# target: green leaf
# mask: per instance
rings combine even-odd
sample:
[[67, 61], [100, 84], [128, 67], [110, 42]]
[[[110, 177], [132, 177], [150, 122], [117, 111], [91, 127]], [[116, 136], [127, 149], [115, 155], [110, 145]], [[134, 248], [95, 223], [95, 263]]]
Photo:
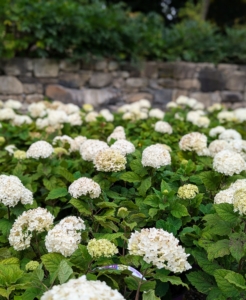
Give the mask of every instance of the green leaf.
[[94, 237], [97, 239], [106, 239], [110, 241], [114, 240], [121, 237], [122, 238], [124, 238], [124, 233], [122, 232], [119, 232], [115, 233], [94, 233]]
[[153, 195], [148, 195], [144, 200], [143, 202], [145, 202], [143, 203], [152, 207], [158, 208], [160, 203], [160, 202], [159, 198], [155, 195], [151, 194]]
[[225, 279], [229, 281], [230, 283], [234, 285], [240, 290], [246, 290], [245, 280], [243, 276], [241, 274], [231, 271], [225, 276]]
[[84, 201], [73, 198], [68, 202], [71, 204], [82, 214], [85, 215], [91, 215], [91, 211], [89, 209], [89, 205], [86, 203]]
[[183, 282], [182, 281], [180, 277], [174, 276], [169, 276], [161, 273], [157, 273], [154, 277], [156, 279], [158, 279], [163, 282], [169, 282], [173, 285], [181, 285], [187, 288], [188, 288], [188, 285]]
[[63, 197], [65, 197], [68, 193], [67, 189], [65, 188], [59, 187], [61, 188], [58, 188], [51, 190], [45, 200], [50, 200], [57, 199]]
[[219, 288], [215, 287], [211, 289], [206, 299], [207, 300], [227, 300], [227, 297], [226, 297], [221, 294], [221, 290]]
[[14, 264], [19, 266], [19, 259], [15, 257], [9, 257], [11, 258], [7, 258], [0, 261], [0, 264], [9, 265]]
[[149, 292], [143, 293], [143, 300], [160, 300], [160, 298], [155, 296], [155, 292], [156, 291], [152, 290], [147, 291]]
[[143, 167], [140, 159], [136, 159], [132, 161], [131, 160], [130, 166], [132, 171], [142, 177], [148, 174], [147, 169]]
[[189, 214], [186, 207], [183, 205], [178, 203], [174, 203], [176, 204], [172, 207], [171, 212], [172, 215], [177, 218], [180, 218], [184, 216], [188, 216]]
[[191, 175], [189, 179], [191, 183], [195, 183], [197, 185], [201, 185], [202, 183], [202, 181], [200, 177], [195, 175], [192, 176]]
[[58, 278], [60, 282], [60, 284], [62, 284], [66, 282], [73, 273], [73, 269], [69, 266], [66, 260], [62, 260], [59, 265], [58, 270]]
[[231, 242], [227, 239], [222, 239], [224, 240], [220, 240], [212, 244], [207, 250], [208, 254], [208, 258], [209, 260], [213, 260], [215, 258], [222, 257], [230, 254], [229, 246], [229, 242]]
[[72, 173], [71, 173], [65, 168], [61, 167], [57, 167], [56, 169], [55, 167], [54, 173], [61, 176], [67, 180], [68, 182], [72, 183], [75, 179]]
[[151, 177], [148, 177], [143, 180], [142, 181], [140, 187], [138, 189], [140, 195], [144, 197], [147, 191], [151, 186]]
[[138, 288], [138, 282], [137, 278], [133, 277], [125, 277], [124, 280], [127, 286], [130, 290], [137, 290]]
[[197, 272], [192, 272], [186, 275], [186, 276], [193, 286], [200, 292], [206, 294], [208, 294], [211, 289], [215, 286], [215, 283], [213, 277], [209, 275], [202, 271], [195, 271]]
[[[226, 276], [231, 272], [225, 269], [215, 270], [214, 276], [218, 286], [222, 292], [226, 297], [238, 297], [240, 293], [233, 283], [232, 285], [226, 278]], [[229, 278], [230, 280], [230, 277]]]
[[9, 296], [11, 292], [7, 291], [7, 289], [0, 288], [0, 294], [1, 296], [6, 298], [9, 299]]
[[31, 287], [33, 288], [28, 288], [22, 295], [22, 299], [25, 300], [30, 300], [37, 299], [37, 297], [39, 297], [45, 292], [44, 287], [37, 288]]
[[41, 259], [45, 267], [49, 272], [54, 273], [58, 268], [62, 260], [64, 260], [64, 256], [58, 253], [49, 253], [42, 256]]
[[231, 253], [231, 254], [237, 261], [238, 263], [241, 259], [241, 258], [245, 256], [246, 254], [244, 250], [244, 246], [246, 245], [246, 234], [242, 232], [240, 233], [234, 233], [230, 235], [229, 249]]
[[72, 255], [69, 260], [75, 267], [80, 269], [84, 272], [86, 272], [90, 263], [92, 262], [92, 258], [88, 252], [87, 247], [84, 245], [79, 244], [78, 248]]
[[205, 252], [206, 251], [196, 249], [192, 251], [192, 255], [194, 256], [197, 261], [198, 264], [202, 269], [204, 271], [210, 275], [214, 276], [213, 275], [216, 269], [221, 269], [220, 265], [216, 262], [214, 260], [213, 262], [209, 261]]
[[127, 172], [123, 173], [120, 177], [120, 179], [125, 181], [128, 182], [132, 183], [135, 182], [140, 182], [142, 180], [140, 176], [133, 172]]
[[207, 215], [203, 218], [206, 222], [207, 220], [206, 226], [207, 226], [205, 230], [206, 231], [211, 234], [214, 234], [222, 236], [230, 234], [232, 230], [231, 223], [227, 222], [223, 220], [216, 214], [211, 214]]
[[2, 218], [1, 220], [0, 218], [0, 229], [5, 237], [8, 236], [9, 236], [9, 234], [13, 224], [14, 223], [10, 221], [10, 220]]
[[155, 289], [156, 283], [155, 281], [142, 281], [142, 283], [140, 287], [140, 291], [142, 292], [152, 290], [150, 289]]
[[207, 171], [199, 174], [199, 176], [204, 184], [207, 190], [213, 191], [217, 191], [220, 185], [222, 179], [222, 175], [216, 172], [212, 171]]
[[55, 189], [57, 187], [56, 180], [55, 176], [53, 176], [49, 179], [45, 178], [43, 179], [43, 183], [47, 190], [50, 190], [48, 191]]
[[178, 230], [180, 229], [182, 225], [182, 221], [179, 219], [172, 217], [174, 216], [170, 216], [165, 220], [167, 221], [162, 220], [158, 220], [156, 223], [156, 228], [161, 228], [167, 231], [176, 235]]
[[41, 163], [40, 163], [37, 168], [37, 172], [41, 174], [43, 174], [47, 176], [51, 173], [51, 167], [49, 165], [45, 165]]
[[18, 266], [14, 264], [4, 265], [5, 264], [0, 264], [0, 285], [4, 286], [8, 286], [14, 283], [16, 283], [16, 281], [22, 277], [24, 272]]
[[214, 207], [217, 213], [222, 220], [229, 222], [235, 225], [239, 222], [238, 215], [232, 210], [234, 209], [232, 204], [224, 203], [220, 203], [222, 204], [214, 204]]

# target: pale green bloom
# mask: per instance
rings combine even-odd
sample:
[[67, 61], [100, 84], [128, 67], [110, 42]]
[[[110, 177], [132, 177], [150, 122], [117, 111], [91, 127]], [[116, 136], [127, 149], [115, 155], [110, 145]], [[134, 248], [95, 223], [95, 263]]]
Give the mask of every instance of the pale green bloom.
[[199, 193], [198, 187], [195, 185], [189, 184], [185, 184], [187, 185], [181, 186], [178, 190], [178, 197], [182, 199], [192, 199], [197, 195], [195, 194]]

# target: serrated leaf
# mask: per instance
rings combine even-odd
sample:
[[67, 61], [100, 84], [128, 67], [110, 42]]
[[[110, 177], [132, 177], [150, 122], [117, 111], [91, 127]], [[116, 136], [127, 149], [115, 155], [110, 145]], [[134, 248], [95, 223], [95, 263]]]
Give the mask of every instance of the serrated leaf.
[[63, 197], [65, 197], [68, 193], [67, 189], [62, 187], [61, 187], [59, 188], [58, 188], [51, 190], [45, 200], [50, 200], [57, 199]]
[[54, 173], [61, 176], [67, 180], [68, 182], [72, 183], [74, 181], [74, 177], [73, 174], [69, 172], [66, 168], [62, 167], [57, 167], [56, 169], [55, 167]]
[[41, 163], [40, 163], [37, 168], [37, 172], [40, 174], [43, 174], [47, 176], [48, 175], [51, 173], [51, 167], [49, 165], [45, 165]]
[[8, 265], [0, 264], [0, 285], [4, 286], [8, 286], [14, 283], [16, 283], [17, 280], [21, 278], [24, 272], [20, 269], [18, 265], [12, 264]]
[[209, 260], [213, 260], [215, 258], [222, 257], [230, 254], [229, 245], [229, 240], [227, 239], [222, 239], [224, 240], [220, 240], [214, 243], [209, 247], [207, 249], [208, 254], [208, 258]]
[[137, 290], [138, 288], [138, 283], [139, 279], [138, 281], [137, 278], [133, 277], [135, 278], [131, 277], [125, 277], [124, 280], [127, 286], [130, 290]]
[[211, 289], [206, 299], [207, 300], [227, 300], [227, 298], [221, 294], [221, 290], [217, 287], [215, 287]]
[[197, 185], [201, 185], [202, 183], [202, 181], [200, 177], [195, 175], [191, 176], [190, 175], [189, 179], [191, 183], [195, 183]]
[[8, 265], [13, 264], [19, 265], [19, 259], [15, 257], [9, 257], [11, 258], [7, 258], [0, 261], [0, 264]]
[[83, 200], [80, 200], [73, 198], [68, 202], [71, 204], [77, 209], [78, 209], [79, 212], [84, 215], [91, 215], [91, 210], [90, 212], [88, 204], [82, 201]]
[[180, 277], [174, 276], [169, 276], [161, 273], [157, 273], [154, 277], [156, 279], [158, 279], [163, 282], [169, 282], [173, 285], [181, 285], [187, 288], [188, 288], [188, 285], [183, 282]]
[[207, 190], [213, 191], [217, 191], [220, 185], [222, 179], [222, 175], [216, 172], [212, 171], [207, 171], [199, 174], [199, 176], [204, 184]]
[[45, 178], [43, 179], [43, 183], [47, 190], [49, 190], [49, 191], [56, 188], [57, 186], [56, 182], [56, 178], [53, 176], [49, 179]]
[[143, 293], [143, 300], [160, 300], [160, 298], [155, 296], [155, 292], [156, 291], [152, 290], [147, 291], [149, 292]]
[[198, 264], [202, 269], [204, 271], [210, 275], [214, 276], [213, 275], [216, 269], [221, 269], [221, 267], [218, 263], [214, 261], [212, 262], [208, 260], [206, 253], [202, 250], [199, 250], [197, 249], [192, 251], [192, 255], [194, 256], [197, 261]]
[[238, 217], [238, 216], [234, 211], [233, 205], [231, 204], [225, 203], [221, 203], [219, 204], [215, 204], [214, 207], [217, 213], [222, 220], [229, 222], [233, 224], [237, 224], [239, 220]]
[[64, 260], [64, 256], [58, 253], [49, 253], [42, 256], [41, 255], [41, 259], [45, 267], [50, 273], [54, 273], [58, 268], [62, 260]]
[[171, 216], [170, 216], [165, 220], [167, 221], [162, 220], [158, 220], [156, 223], [156, 228], [161, 228], [167, 231], [176, 235], [178, 230], [180, 229], [182, 225], [182, 221], [179, 219], [175, 218]]
[[7, 219], [2, 218], [1, 220], [0, 218], [0, 229], [5, 237], [9, 236], [9, 234], [13, 224], [13, 222]]
[[178, 203], [174, 203], [176, 204], [172, 207], [171, 212], [172, 215], [177, 218], [180, 218], [184, 216], [188, 216], [189, 214], [187, 208], [183, 205]]
[[142, 179], [139, 175], [133, 172], [127, 172], [123, 173], [120, 177], [120, 179], [125, 181], [128, 182], [132, 183], [135, 182], [140, 182]]
[[38, 298], [36, 297], [40, 297], [46, 290], [44, 290], [44, 286], [42, 291], [42, 287], [38, 288], [31, 287], [33, 288], [28, 288], [22, 295], [22, 299], [29, 300], [33, 300]]
[[151, 186], [151, 177], [148, 177], [143, 180], [142, 181], [138, 189], [140, 195], [144, 197], [147, 191]]
[[240, 274], [232, 271], [228, 271], [230, 272], [225, 276], [225, 279], [229, 281], [230, 283], [234, 285], [240, 290], [246, 290], [245, 280], [243, 276]]
[[92, 261], [93, 260], [88, 251], [86, 246], [80, 244], [78, 247], [78, 248], [72, 255], [69, 260], [73, 265], [80, 269], [84, 272], [86, 272], [88, 268], [88, 266]]
[[156, 283], [156, 281], [143, 281], [140, 287], [140, 291], [142, 292], [152, 290], [150, 289], [155, 289]]
[[246, 254], [244, 250], [244, 246], [246, 245], [246, 234], [242, 232], [243, 233], [235, 233], [231, 235], [230, 236], [229, 248], [232, 256], [239, 262], [243, 256], [245, 256]]
[[144, 200], [143, 202], [145, 202], [143, 203], [152, 207], [158, 208], [160, 203], [160, 202], [159, 198], [155, 195], [148, 195]]
[[218, 286], [222, 292], [226, 297], [238, 297], [240, 293], [233, 283], [232, 285], [225, 277], [231, 272], [225, 269], [215, 270], [214, 276]]
[[230, 223], [223, 220], [216, 214], [209, 214], [202, 218], [207, 222], [206, 225], [207, 226], [205, 230], [211, 234], [214, 234], [222, 236], [226, 235], [230, 235], [232, 228]]
[[143, 167], [140, 159], [136, 159], [132, 161], [131, 160], [130, 166], [132, 171], [137, 174], [141, 176], [142, 177], [148, 174], [147, 170], [145, 170], [147, 169]]
[[206, 294], [208, 294], [211, 289], [215, 286], [215, 283], [213, 277], [209, 275], [202, 271], [198, 271], [196, 272], [192, 272], [186, 275], [186, 276], [193, 286], [200, 292]]
[[10, 292], [6, 289], [0, 288], [0, 294], [1, 296], [6, 298], [9, 299], [9, 294], [10, 296], [11, 290]]
[[58, 278], [60, 282], [60, 284], [62, 284], [66, 282], [73, 273], [73, 269], [69, 266], [66, 260], [64, 260], [60, 262], [58, 269]]
[[114, 240], [121, 237], [122, 238], [124, 238], [124, 233], [122, 232], [119, 232], [115, 233], [94, 233], [94, 237], [97, 239], [106, 239], [110, 241]]

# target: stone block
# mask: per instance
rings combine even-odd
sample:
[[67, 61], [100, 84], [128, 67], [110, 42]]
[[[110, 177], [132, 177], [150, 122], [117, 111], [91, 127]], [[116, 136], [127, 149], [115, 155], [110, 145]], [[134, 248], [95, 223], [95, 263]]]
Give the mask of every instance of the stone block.
[[62, 85], [69, 88], [80, 88], [81, 86], [81, 82], [80, 75], [77, 73], [62, 73], [64, 74], [59, 74], [58, 79], [58, 84]]
[[57, 100], [62, 102], [65, 103], [73, 103], [80, 106], [83, 102], [83, 93], [81, 90], [71, 89], [66, 88], [60, 85], [49, 85], [47, 87], [46, 86], [45, 95], [53, 100]]
[[105, 73], [99, 72], [101, 73], [93, 73], [89, 81], [89, 86], [93, 88], [102, 88], [108, 86], [112, 83], [112, 79], [113, 79], [111, 74], [109, 73]]
[[233, 103], [238, 102], [242, 102], [243, 100], [243, 94], [239, 92], [229, 91], [223, 91], [222, 90], [221, 95], [222, 102], [229, 102]]
[[147, 62], [143, 63], [141, 74], [142, 77], [153, 78], [155, 78], [155, 80], [158, 76], [158, 71], [157, 62]]
[[58, 76], [59, 66], [58, 62], [56, 60], [50, 59], [46, 59], [43, 58], [39, 59], [35, 59], [34, 62], [34, 73], [35, 77], [56, 77]]
[[246, 75], [244, 72], [240, 71], [233, 71], [235, 72], [231, 72], [226, 76], [225, 77], [225, 89], [233, 91], [243, 91], [245, 87], [246, 81]]
[[4, 94], [0, 94], [0, 100], [1, 100], [5, 101], [10, 99], [17, 100], [21, 102], [23, 102], [25, 97], [24, 98], [24, 94], [12, 95], [14, 94], [8, 94], [8, 95], [6, 94], [2, 95]]
[[199, 73], [198, 78], [201, 84], [201, 91], [204, 92], [208, 92], [219, 91], [224, 89], [224, 79], [223, 75], [221, 71], [213, 68], [209, 68], [208, 67], [201, 69], [201, 71]]
[[0, 93], [3, 94], [22, 94], [23, 92], [23, 86], [21, 82], [15, 77], [11, 76], [0, 76]]
[[139, 64], [138, 66], [127, 62], [125, 62], [121, 64], [120, 68], [123, 72], [124, 71], [128, 72], [130, 77], [137, 77], [141, 76], [141, 72], [140, 70], [141, 66]]
[[24, 83], [23, 86], [23, 92], [26, 94], [37, 94], [35, 93], [42, 94], [43, 92], [43, 85], [38, 83]]
[[162, 86], [160, 87], [169, 88], [177, 88], [179, 85], [177, 80], [170, 78], [162, 78], [158, 79], [158, 85]]
[[153, 89], [150, 88], [146, 89], [146, 92], [151, 94], [153, 97], [152, 105], [154, 106], [158, 106], [162, 108], [166, 106], [166, 104], [172, 100], [172, 89]]
[[167, 63], [161, 63], [158, 68], [159, 70], [158, 74], [160, 78], [165, 78], [184, 79], [189, 79], [197, 77], [197, 66], [195, 63], [179, 62], [169, 62]]
[[110, 102], [116, 102], [116, 100], [118, 97], [119, 96], [117, 90], [112, 88], [96, 89], [89, 89], [85, 88], [80, 91], [84, 94], [83, 95], [84, 103], [88, 103], [93, 105], [95, 108], [106, 105]]
[[114, 61], [110, 61], [108, 64], [108, 70], [111, 71], [115, 71], [119, 69], [119, 64], [118, 63]]
[[220, 103], [221, 101], [221, 96], [219, 92], [204, 93], [200, 92], [192, 92], [194, 93], [190, 93], [189, 96], [191, 98], [193, 98], [201, 102], [207, 107], [215, 103]]
[[82, 87], [88, 84], [90, 79], [92, 75], [92, 71], [86, 70], [82, 70], [79, 72], [80, 80], [80, 87]]
[[191, 91], [195, 91], [200, 90], [201, 86], [201, 84], [199, 80], [197, 79], [182, 79], [184, 80], [179, 80], [178, 83], [178, 88], [187, 90]]
[[172, 101], [176, 101], [176, 99], [180, 96], [188, 96], [188, 92], [187, 90], [175, 89], [174, 89], [172, 93]]
[[137, 88], [143, 88], [147, 86], [148, 85], [148, 81], [147, 78], [146, 78], [131, 77], [126, 79], [126, 84], [128, 87]]
[[74, 62], [67, 60], [62, 60], [59, 65], [60, 70], [68, 72], [75, 72], [79, 70], [80, 68], [80, 63], [78, 62]]
[[116, 88], [121, 89], [125, 87], [126, 83], [124, 79], [122, 78], [114, 78], [113, 81], [112, 86]]
[[106, 71], [108, 66], [108, 62], [105, 60], [101, 60], [96, 62], [94, 67], [96, 71]]
[[225, 72], [232, 72], [237, 70], [238, 69], [238, 65], [234, 64], [227, 64], [221, 63], [223, 64], [218, 64], [217, 69], [222, 71]]
[[30, 94], [32, 95], [27, 95], [26, 98], [25, 102], [30, 103], [38, 102], [44, 100], [44, 95], [42, 94]]
[[146, 99], [152, 102], [154, 97], [153, 96], [151, 93], [146, 93], [142, 92], [144, 93], [137, 93], [129, 94], [125, 96], [125, 100], [127, 103], [131, 103], [136, 102], [142, 99]]
[[25, 58], [11, 58], [13, 59], [5, 60], [3, 64], [3, 69], [5, 74], [8, 75], [16, 76], [21, 75], [28, 73], [32, 74], [31, 73], [27, 71], [33, 71], [33, 60]]

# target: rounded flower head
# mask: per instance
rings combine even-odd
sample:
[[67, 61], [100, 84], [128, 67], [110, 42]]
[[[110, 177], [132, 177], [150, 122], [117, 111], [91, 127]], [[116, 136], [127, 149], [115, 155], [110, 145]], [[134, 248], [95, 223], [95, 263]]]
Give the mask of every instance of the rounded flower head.
[[105, 282], [97, 281], [88, 281], [84, 275], [77, 279], [71, 279], [66, 283], [59, 285], [53, 286], [51, 290], [45, 292], [41, 298], [41, 300], [54, 300], [63, 299], [61, 300], [69, 299], [80, 300], [78, 299], [95, 300], [124, 300], [126, 299], [116, 290], [111, 289], [111, 287], [107, 286]]
[[85, 177], [81, 177], [73, 182], [69, 187], [68, 191], [73, 198], [77, 198], [81, 196], [84, 196], [89, 195], [90, 198], [97, 198], [99, 197], [101, 193], [101, 189], [98, 183], [97, 183], [91, 179]]
[[82, 107], [84, 111], [88, 112], [93, 111], [94, 107], [90, 104], [84, 104]]
[[228, 148], [228, 142], [224, 140], [215, 140], [209, 144], [209, 148], [208, 146], [211, 156], [213, 157], [218, 153], [223, 150], [229, 149]]
[[178, 193], [178, 197], [182, 199], [193, 199], [199, 191], [197, 186], [192, 184], [187, 184], [185, 185], [184, 185], [180, 187], [179, 186]]
[[183, 136], [180, 141], [179, 144], [180, 149], [184, 151], [200, 151], [207, 147], [207, 138], [205, 135], [198, 132], [193, 132]]
[[126, 139], [126, 137], [124, 127], [121, 126], [117, 126], [112, 133], [108, 136], [107, 141], [108, 142], [110, 142], [111, 139], [118, 140], [122, 140]]
[[48, 142], [44, 141], [40, 141], [33, 143], [29, 148], [26, 153], [26, 157], [29, 158], [39, 159], [40, 158], [47, 158], [51, 156], [53, 152], [53, 148]]
[[26, 152], [25, 151], [17, 150], [14, 152], [14, 158], [16, 158], [20, 160], [26, 159]]
[[226, 130], [223, 126], [219, 126], [215, 127], [211, 129], [210, 128], [209, 135], [210, 137], [214, 137], [220, 134]]
[[33, 195], [31, 191], [29, 190], [23, 185], [18, 177], [11, 175], [10, 176], [4, 175], [0, 175], [0, 200], [5, 206], [12, 207], [16, 206], [20, 201], [23, 205], [28, 204], [32, 204], [33, 202]]
[[53, 229], [49, 230], [45, 238], [45, 245], [48, 252], [52, 252], [61, 253], [64, 257], [71, 256], [78, 248], [78, 246], [81, 241], [81, 230], [85, 229], [84, 221], [80, 218], [74, 217], [67, 217], [62, 220], [56, 225], [55, 225]]
[[125, 156], [122, 155], [120, 151], [113, 149], [109, 148], [101, 151], [97, 153], [95, 157], [93, 162], [95, 166], [95, 167], [98, 171], [109, 172], [117, 172], [125, 169], [126, 161], [127, 163]]
[[163, 133], [172, 134], [173, 131], [171, 125], [168, 123], [163, 121], [159, 121], [155, 123], [155, 131], [158, 132]]
[[10, 99], [8, 100], [4, 103], [4, 107], [6, 108], [19, 109], [22, 107], [22, 103], [21, 102], [17, 100]]
[[97, 118], [99, 115], [97, 112], [93, 111], [89, 112], [85, 117], [85, 121], [89, 123], [90, 122], [96, 122], [97, 120]]
[[232, 111], [222, 111], [218, 113], [217, 117], [220, 123], [235, 121], [236, 121], [236, 117], [234, 112]]
[[130, 154], [134, 152], [135, 150], [135, 146], [130, 142], [126, 140], [122, 139], [123, 140], [117, 140], [113, 145], [112, 144], [110, 148], [116, 150], [118, 150], [122, 155], [127, 156], [125, 155]]
[[226, 175], [231, 176], [235, 174], [240, 174], [245, 168], [246, 167], [245, 162], [241, 155], [235, 152], [228, 150], [222, 150], [222, 151], [218, 153], [214, 156], [213, 165], [213, 169], [218, 172]]
[[246, 121], [246, 108], [239, 108], [235, 110], [234, 111], [234, 112], [237, 122], [241, 123], [245, 121]]
[[224, 130], [219, 136], [219, 139], [222, 140], [241, 140], [242, 138], [241, 134], [235, 130], [233, 129], [228, 129]]
[[[0, 146], [4, 144], [5, 142], [5, 138], [1, 136], [0, 137]], [[0, 127], [1, 129], [1, 125]]]
[[84, 161], [93, 161], [94, 158], [97, 153], [102, 150], [109, 148], [109, 146], [105, 142], [97, 140], [89, 139], [87, 139], [81, 144], [80, 149], [80, 153]]
[[113, 243], [106, 239], [102, 239], [96, 240], [97, 239], [93, 239], [91, 240], [90, 240], [87, 246], [87, 249], [89, 253], [93, 258], [106, 257], [112, 257], [113, 255], [118, 253], [118, 249], [117, 248]]
[[10, 231], [9, 240], [10, 245], [14, 247], [14, 249], [18, 251], [23, 250], [29, 247], [31, 240], [32, 236], [32, 232], [35, 231], [39, 233], [49, 230], [49, 229], [53, 223], [54, 217], [52, 214], [45, 209], [40, 207], [38, 208], [25, 211], [16, 219]]
[[240, 189], [235, 192], [233, 198], [234, 211], [236, 212], [238, 211], [240, 215], [246, 215], [246, 187], [241, 189]]
[[143, 166], [149, 166], [155, 168], [159, 168], [163, 166], [170, 165], [171, 163], [171, 157], [168, 150], [167, 151], [166, 147], [161, 144], [154, 144], [156, 145], [147, 146], [149, 147], [145, 148], [142, 154], [142, 159], [141, 161]]
[[217, 193], [214, 198], [214, 202], [215, 204], [226, 203], [232, 204], [233, 202], [233, 196], [235, 192], [235, 191], [236, 190], [228, 188], [230, 189], [223, 190]]
[[155, 109], [151, 109], [149, 112], [149, 117], [156, 118], [162, 120], [164, 118], [165, 114], [163, 111], [157, 108], [153, 108]]
[[185, 253], [184, 249], [179, 245], [179, 240], [174, 237], [173, 234], [163, 230], [163, 229], [150, 228], [146, 228], [138, 232], [132, 233], [128, 243], [128, 247], [130, 255], [138, 255], [143, 256], [144, 262], [151, 263], [159, 269], [164, 268], [173, 272], [182, 272], [191, 268], [190, 264], [187, 262], [187, 258], [189, 255]]

